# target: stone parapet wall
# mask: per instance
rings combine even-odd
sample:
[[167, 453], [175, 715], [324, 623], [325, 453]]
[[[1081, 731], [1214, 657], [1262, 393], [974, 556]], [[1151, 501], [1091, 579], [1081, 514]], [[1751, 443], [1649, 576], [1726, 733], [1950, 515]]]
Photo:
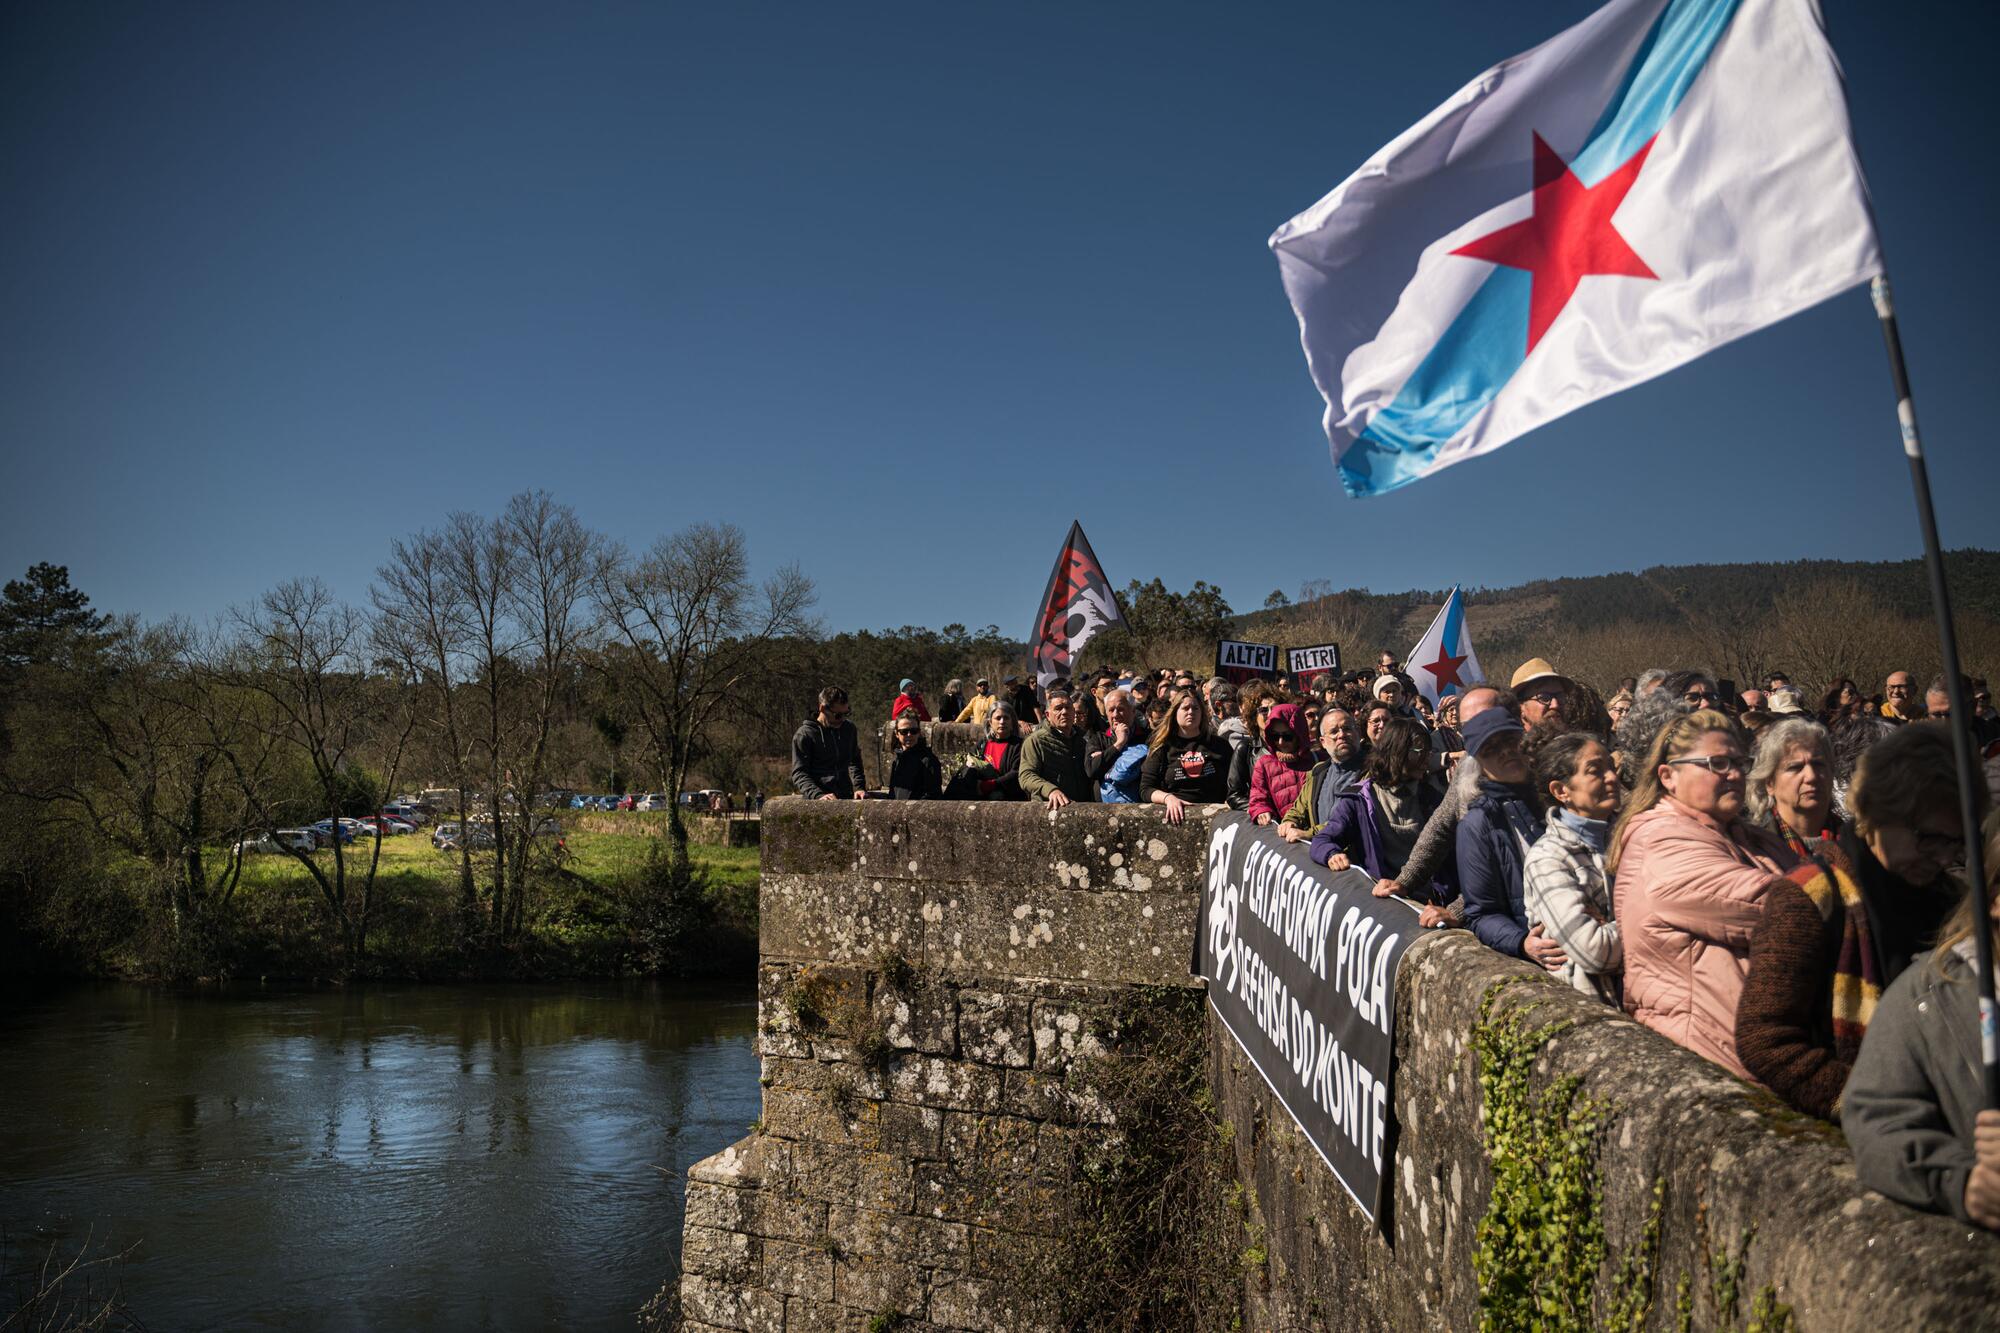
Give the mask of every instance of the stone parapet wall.
[[[807, 802], [787, 797], [765, 807], [759, 1003], [765, 1114], [755, 1133], [691, 1170], [680, 1295], [686, 1326], [700, 1330], [914, 1329], [1020, 1329], [1060, 1325], [1064, 1292], [1023, 1303], [1073, 1218], [1077, 1156], [1119, 1139], [1100, 1077], [1116, 1061], [1147, 1058], [1140, 1015], [1188, 992], [1208, 834], [1203, 818], [1173, 829], [1151, 808], [980, 803]], [[1198, 1311], [1190, 1326], [1415, 1330], [1480, 1326], [1482, 1265], [1494, 1283], [1547, 1280], [1535, 1244], [1479, 1246], [1482, 1218], [1583, 1218], [1599, 1232], [1596, 1272], [1568, 1271], [1552, 1283], [1568, 1310], [1545, 1326], [1852, 1329], [1990, 1325], [2000, 1305], [2000, 1242], [1943, 1218], [1922, 1216], [1859, 1189], [1840, 1137], [1611, 1011], [1454, 931], [1415, 942], [1397, 978], [1397, 1113], [1388, 1237], [1369, 1224], [1226, 1033], [1210, 1019], [1207, 1061], [1219, 1140], [1231, 1145], [1243, 1211], [1241, 1307]], [[1552, 1156], [1496, 1173], [1495, 1142]], [[1573, 1189], [1552, 1212], [1535, 1195]]]
[[1168, 827], [1158, 811], [1097, 806], [1058, 813], [1025, 803], [808, 802], [788, 797], [765, 806], [758, 1002], [765, 1110], [758, 1132], [691, 1170], [680, 1295], [687, 1328], [858, 1329], [887, 1314], [903, 1329], [1014, 1329], [1050, 1325], [1050, 1307], [1021, 1307], [1021, 1270], [1056, 1232], [1073, 1152], [1112, 1133], [1091, 1065], [1112, 1044], [1132, 1053], [1119, 1028], [1142, 987], [1189, 988], [1188, 962], [1207, 836], [1205, 826]]
[[[1453, 1330], [1481, 1325], [1477, 1228], [1495, 1202], [1496, 1174], [1489, 1162], [1495, 1114], [1526, 1119], [1539, 1149], [1587, 1118], [1596, 1123], [1590, 1188], [1575, 1199], [1536, 1201], [1533, 1189], [1558, 1190], [1554, 1172], [1536, 1162], [1530, 1188], [1505, 1201], [1518, 1217], [1576, 1216], [1593, 1209], [1605, 1239], [1600, 1270], [1554, 1281], [1582, 1303], [1569, 1327], [1648, 1327], [1858, 1330], [1992, 1326], [2000, 1317], [2000, 1240], [1946, 1218], [1921, 1214], [1861, 1189], [1838, 1129], [1802, 1115], [1634, 1022], [1457, 931], [1415, 942], [1398, 973], [1395, 1093], [1399, 1135], [1395, 1146], [1391, 1244], [1363, 1218], [1257, 1072], [1211, 1014], [1210, 1078], [1238, 1150], [1238, 1171], [1264, 1234], [1268, 1261], [1246, 1292], [1248, 1328]], [[1503, 1110], [1489, 1105], [1478, 1053], [1479, 1033], [1504, 1046], [1511, 1025], [1527, 1095]], [[1512, 1278], [1533, 1275], [1530, 1246], [1497, 1245], [1488, 1254]]]

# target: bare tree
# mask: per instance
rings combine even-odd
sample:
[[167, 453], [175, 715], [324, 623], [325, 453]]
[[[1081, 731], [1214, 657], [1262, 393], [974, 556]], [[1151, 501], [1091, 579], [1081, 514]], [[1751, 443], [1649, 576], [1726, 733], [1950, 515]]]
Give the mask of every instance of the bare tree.
[[[445, 532], [424, 532], [392, 544], [390, 560], [379, 568], [371, 597], [377, 612], [373, 627], [375, 653], [412, 684], [412, 716], [424, 730], [428, 752], [455, 789], [460, 815], [469, 809], [474, 747], [473, 723], [464, 694], [473, 653], [472, 617], [464, 596], [466, 584], [453, 560], [454, 551]], [[457, 850], [460, 884], [460, 931], [469, 934], [477, 917], [477, 896], [470, 839], [460, 838]]]
[[[350, 795], [365, 796], [361, 804], [373, 812], [393, 785], [413, 714], [395, 706], [400, 683], [370, 677], [366, 652], [372, 640], [366, 618], [354, 608], [338, 602], [319, 580], [286, 582], [265, 595], [255, 608], [234, 613], [237, 641], [211, 665], [211, 674], [247, 696], [247, 723], [303, 762], [310, 775], [318, 813], [335, 823], [330, 867], [301, 849], [285, 848], [306, 871], [317, 890], [317, 899], [340, 940], [345, 968], [351, 975], [363, 966], [378, 880], [382, 834], [378, 824], [370, 841], [364, 866], [352, 867], [338, 820], [346, 814]], [[402, 718], [388, 767], [379, 784], [355, 763], [359, 747], [384, 720]], [[233, 751], [229, 757], [244, 797], [273, 823], [278, 816]]]
[[[590, 590], [600, 579], [606, 549], [601, 538], [582, 525], [572, 510], [540, 491], [517, 494], [499, 517], [454, 513], [441, 531], [397, 542], [375, 585], [378, 652], [417, 681], [428, 702], [425, 720], [457, 788], [461, 820], [482, 806], [495, 831], [483, 922], [496, 939], [513, 939], [523, 931], [527, 887], [535, 855], [535, 798], [545, 787], [557, 753], [558, 725], [597, 622]], [[460, 838], [461, 915], [469, 932], [479, 910], [476, 865], [470, 838]]]
[[768, 649], [775, 641], [812, 632], [809, 611], [815, 596], [812, 582], [794, 566], [785, 566], [759, 587], [750, 578], [743, 534], [735, 526], [700, 523], [659, 540], [642, 556], [608, 562], [597, 584], [597, 599], [616, 646], [602, 657], [634, 713], [669, 801], [668, 827], [672, 858], [681, 867], [688, 863], [688, 837], [678, 801], [690, 761], [706, 741], [711, 727], [753, 673], [768, 666]]
[[598, 627], [590, 592], [601, 584], [607, 558], [604, 540], [584, 526], [569, 507], [557, 504], [543, 491], [515, 495], [498, 522], [513, 553], [513, 578], [504, 589], [506, 607], [521, 647], [523, 697], [509, 767], [518, 788], [521, 816], [508, 823], [496, 816], [496, 841], [502, 851], [501, 864], [513, 866], [511, 878], [496, 876], [495, 920], [502, 937], [515, 938], [523, 928], [526, 880], [536, 833], [535, 802], [546, 786], [554, 730], [580, 652], [588, 647]]

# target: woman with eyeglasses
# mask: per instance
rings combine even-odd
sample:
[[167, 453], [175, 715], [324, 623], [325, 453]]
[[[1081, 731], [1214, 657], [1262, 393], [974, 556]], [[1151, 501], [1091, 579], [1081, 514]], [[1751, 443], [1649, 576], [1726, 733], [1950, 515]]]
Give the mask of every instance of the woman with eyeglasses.
[[[1658, 672], [1659, 684], [1651, 689], [1642, 688], [1613, 737], [1621, 782], [1627, 793], [1635, 793], [1642, 783], [1644, 763], [1662, 729], [1675, 719], [1702, 707], [1713, 707], [1718, 694], [1714, 681], [1699, 671]], [[1641, 679], [1656, 675], [1650, 670]]]
[[1976, 928], [1991, 930], [2000, 957], [2000, 821], [1989, 817], [1983, 826], [1984, 858], [1995, 919], [1975, 925], [1974, 895], [1964, 895], [1931, 954], [1915, 960], [1882, 995], [1840, 1099], [1839, 1112], [1861, 1184], [1908, 1205], [2000, 1232], [2000, 1110], [1988, 1109], [1980, 1076]]
[[[1382, 898], [1399, 891], [1396, 877], [1403, 872], [1425, 823], [1442, 801], [1445, 783], [1429, 769], [1430, 741], [1421, 725], [1407, 718], [1394, 718], [1386, 722], [1364, 766], [1362, 780], [1353, 790], [1337, 798], [1329, 818], [1314, 835], [1309, 853], [1314, 861], [1338, 872], [1356, 864], [1376, 880], [1375, 895]], [[1448, 870], [1430, 883], [1420, 901], [1439, 907], [1452, 901], [1457, 894]]]
[[940, 762], [926, 742], [922, 725], [910, 711], [892, 721], [893, 756], [888, 784], [891, 799], [903, 800], [922, 799], [934, 800], [943, 798], [943, 782]]
[[1833, 844], [1819, 844], [1808, 859], [1772, 888], [1750, 945], [1748, 975], [1736, 1021], [1737, 1049], [1750, 1072], [1796, 1110], [1831, 1120], [1883, 992], [1932, 942], [1965, 893], [1953, 871], [1965, 854], [1950, 733], [1942, 728], [1905, 726], [1865, 753], [1853, 779], [1854, 822]]
[[1624, 1007], [1635, 1019], [1745, 1079], [1753, 1078], [1740, 1059], [1735, 1044], [1736, 1015], [1748, 967], [1749, 945], [1771, 885], [1798, 861], [1780, 839], [1746, 820], [1745, 791], [1750, 764], [1743, 736], [1725, 714], [1701, 708], [1667, 724], [1655, 738], [1611, 842], [1606, 864], [1625, 951]]
[[1257, 758], [1249, 774], [1247, 811], [1259, 826], [1275, 823], [1289, 810], [1314, 763], [1303, 713], [1297, 704], [1280, 702], [1272, 708], [1265, 726], [1265, 738], [1270, 751]]

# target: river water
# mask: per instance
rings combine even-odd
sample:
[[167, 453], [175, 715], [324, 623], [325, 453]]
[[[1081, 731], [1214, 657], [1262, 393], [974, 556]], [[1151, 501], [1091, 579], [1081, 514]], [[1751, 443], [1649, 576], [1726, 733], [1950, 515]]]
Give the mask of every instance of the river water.
[[67, 1255], [89, 1236], [93, 1254], [138, 1248], [104, 1274], [148, 1328], [498, 1329], [623, 1327], [677, 1266], [686, 1167], [742, 1136], [760, 1111], [753, 996], [748, 992], [633, 986], [422, 986], [194, 995], [107, 984], [8, 1002], [0, 1018], [0, 1211], [10, 1276], [54, 1242]]

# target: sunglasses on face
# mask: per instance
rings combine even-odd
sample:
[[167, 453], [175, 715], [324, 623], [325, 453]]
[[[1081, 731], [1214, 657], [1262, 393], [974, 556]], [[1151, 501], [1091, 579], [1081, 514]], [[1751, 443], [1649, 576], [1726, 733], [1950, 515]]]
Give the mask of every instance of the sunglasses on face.
[[905, 737], [914, 737], [920, 734], [919, 729], [913, 728], [898, 728], [895, 734]]
[[1669, 765], [1687, 765], [1703, 767], [1716, 776], [1725, 776], [1732, 772], [1740, 774], [1748, 772], [1749, 760], [1744, 756], [1736, 754], [1692, 756], [1668, 760]]
[[1534, 702], [1546, 707], [1554, 706], [1562, 704], [1566, 697], [1565, 692], [1559, 689], [1542, 689], [1526, 696], [1527, 701]]

